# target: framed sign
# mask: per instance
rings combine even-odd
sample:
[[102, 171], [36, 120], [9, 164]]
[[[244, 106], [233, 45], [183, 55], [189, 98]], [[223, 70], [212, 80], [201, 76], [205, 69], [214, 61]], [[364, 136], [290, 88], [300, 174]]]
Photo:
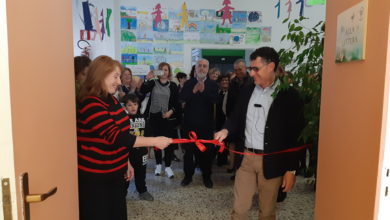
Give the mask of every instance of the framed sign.
[[336, 63], [340, 63], [353, 61], [358, 60], [365, 60], [366, 35], [367, 13], [368, 0], [364, 0], [350, 8], [338, 15], [337, 20], [337, 31], [336, 54]]

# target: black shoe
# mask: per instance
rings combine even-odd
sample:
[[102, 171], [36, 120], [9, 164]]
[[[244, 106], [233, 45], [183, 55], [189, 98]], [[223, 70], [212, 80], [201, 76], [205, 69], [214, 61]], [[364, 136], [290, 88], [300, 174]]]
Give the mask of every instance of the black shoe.
[[189, 185], [192, 181], [192, 178], [185, 177], [182, 181], [181, 184], [181, 186], [185, 186]]
[[205, 187], [209, 188], [213, 188], [213, 183], [211, 179], [209, 178], [204, 178], [203, 181]]

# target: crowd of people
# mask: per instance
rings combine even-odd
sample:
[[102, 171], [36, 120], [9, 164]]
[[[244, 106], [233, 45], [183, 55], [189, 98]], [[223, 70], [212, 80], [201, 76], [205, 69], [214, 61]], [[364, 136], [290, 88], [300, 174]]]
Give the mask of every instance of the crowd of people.
[[205, 144], [206, 150], [202, 152], [194, 143], [182, 144], [184, 178], [180, 181], [183, 187], [190, 185], [197, 166], [201, 169], [204, 187], [213, 188], [212, 173], [213, 160], [219, 166], [227, 166], [227, 171], [233, 173], [234, 187], [234, 201], [232, 219], [247, 219], [253, 196], [258, 190], [260, 205], [259, 216], [263, 219], [275, 219], [277, 193], [290, 191], [295, 182], [295, 172], [298, 168], [298, 156], [294, 153], [264, 155], [298, 146], [298, 139], [303, 123], [302, 103], [296, 91], [291, 88], [273, 94], [278, 84], [279, 56], [273, 48], [263, 47], [254, 51], [250, 57], [250, 65], [242, 58], [233, 63], [233, 73], [223, 73], [217, 68], [209, 69], [210, 65], [208, 60], [199, 58], [190, 75], [180, 72], [174, 77], [170, 64], [163, 62], [158, 65], [157, 70], [151, 70], [143, 79], [133, 75], [130, 68], [123, 68], [120, 63], [107, 56], [100, 56], [92, 61], [85, 57], [75, 57], [77, 112], [77, 125], [80, 219], [127, 219], [126, 210], [126, 197], [129, 179], [134, 178], [136, 189], [141, 200], [153, 201], [154, 197], [148, 191], [146, 185], [146, 168], [149, 155], [148, 151], [153, 151], [156, 162], [154, 173], [157, 176], [176, 177], [171, 165], [173, 160], [181, 160], [174, 154], [178, 146], [172, 143], [173, 138], [189, 138], [189, 132], [194, 131], [199, 139], [216, 140], [223, 142], [231, 149], [242, 153], [237, 155], [226, 149], [221, 153], [213, 144]]

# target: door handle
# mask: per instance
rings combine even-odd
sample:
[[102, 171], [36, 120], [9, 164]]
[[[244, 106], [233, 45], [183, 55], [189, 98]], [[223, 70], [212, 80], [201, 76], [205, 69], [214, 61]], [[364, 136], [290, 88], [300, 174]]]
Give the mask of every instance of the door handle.
[[22, 208], [23, 220], [30, 220], [30, 203], [33, 203], [40, 202], [44, 201], [51, 196], [53, 196], [57, 191], [57, 187], [55, 187], [50, 190], [46, 193], [40, 194], [30, 194], [29, 191], [29, 180], [28, 173], [25, 172], [20, 175], [20, 186], [21, 190], [22, 202], [23, 207]]
[[45, 200], [49, 197], [53, 195], [57, 192], [57, 187], [54, 187], [46, 193], [40, 194], [33, 194], [25, 195], [25, 199], [27, 203], [41, 202]]

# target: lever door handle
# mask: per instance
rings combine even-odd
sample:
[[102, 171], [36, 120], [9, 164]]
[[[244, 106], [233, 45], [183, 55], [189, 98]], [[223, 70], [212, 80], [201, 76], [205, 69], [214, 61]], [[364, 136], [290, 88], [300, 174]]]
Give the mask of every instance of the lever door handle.
[[28, 204], [29, 203], [41, 202], [45, 200], [49, 197], [53, 195], [57, 192], [57, 187], [54, 187], [46, 193], [40, 194], [30, 194], [25, 196], [25, 200]]

